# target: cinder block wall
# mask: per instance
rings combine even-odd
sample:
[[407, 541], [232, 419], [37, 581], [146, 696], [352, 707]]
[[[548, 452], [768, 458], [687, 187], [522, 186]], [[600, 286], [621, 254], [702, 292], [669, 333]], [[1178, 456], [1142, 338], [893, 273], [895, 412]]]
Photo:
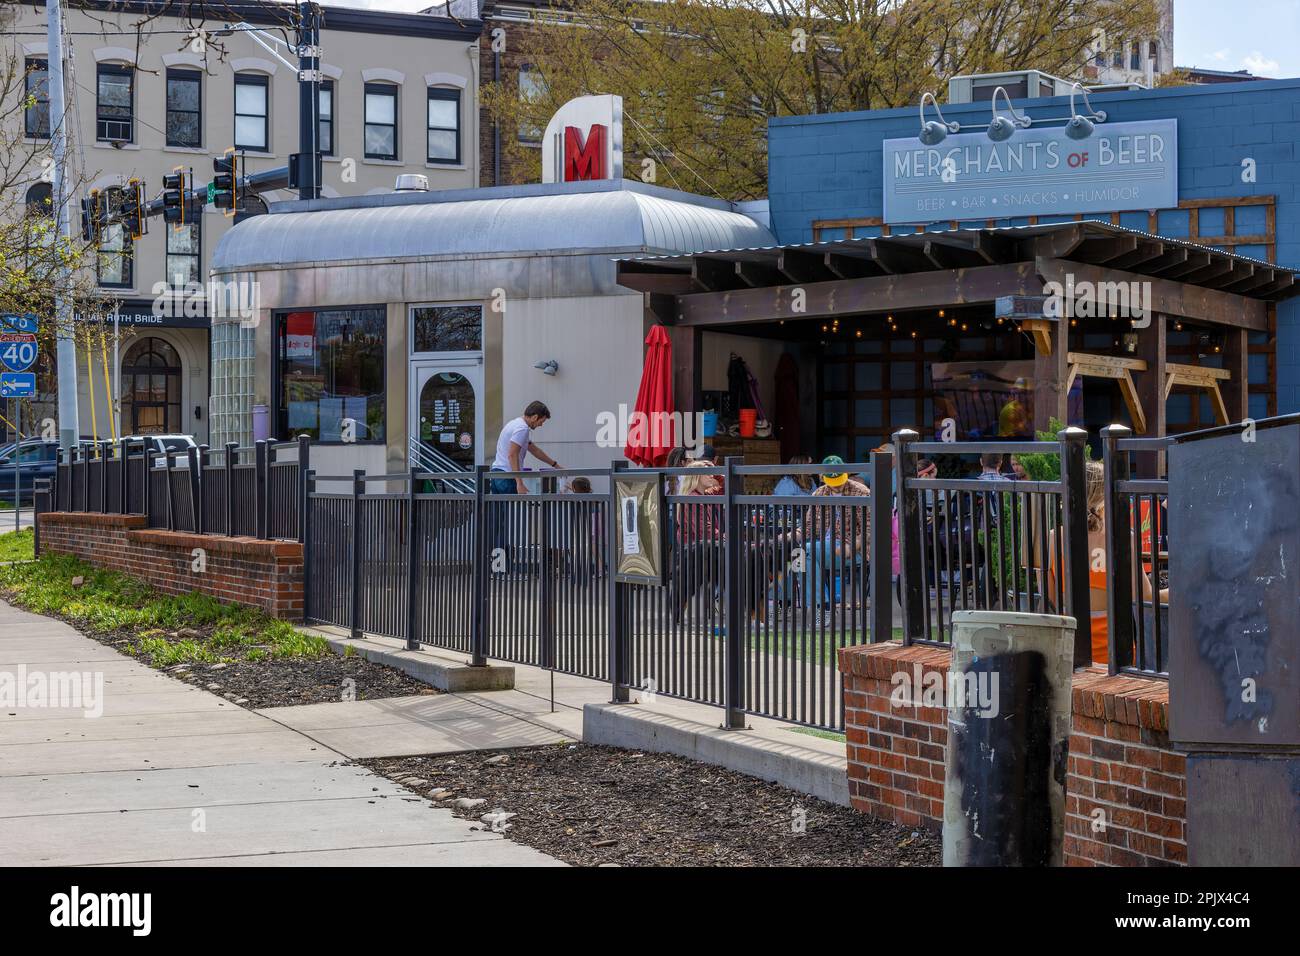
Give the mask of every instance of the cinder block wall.
[[[1073, 723], [1067, 779], [1065, 863], [1074, 866], [1186, 865], [1185, 756], [1170, 749], [1167, 730], [1168, 684], [1163, 680], [1109, 676], [1100, 669], [1077, 670], [1073, 682]], [[935, 671], [947, 675], [950, 655], [947, 649], [889, 643], [841, 649], [850, 801], [856, 809], [902, 825], [940, 830], [943, 816], [943, 790], [947, 737], [947, 714], [945, 708], [892, 703], [896, 673], [906, 673], [911, 680]]]
[[[97, 566], [131, 575], [168, 594], [203, 592], [221, 601], [259, 608], [276, 617], [299, 622], [303, 617], [303, 549], [298, 542], [259, 540], [255, 538], [207, 536], [145, 528], [144, 516], [52, 512], [40, 515], [40, 552], [69, 554]], [[205, 570], [194, 571], [196, 547], [204, 550]]]

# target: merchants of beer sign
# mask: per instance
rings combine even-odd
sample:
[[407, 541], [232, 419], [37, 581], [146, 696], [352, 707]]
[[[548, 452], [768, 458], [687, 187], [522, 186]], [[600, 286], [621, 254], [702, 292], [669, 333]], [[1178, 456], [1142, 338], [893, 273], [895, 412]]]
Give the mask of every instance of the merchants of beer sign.
[[953, 220], [979, 220], [1177, 208], [1177, 121], [1171, 119], [1129, 123], [1098, 123], [1089, 137], [1072, 140], [1060, 126], [1019, 129], [1006, 141], [994, 142], [985, 132], [954, 134], [935, 146], [924, 146], [916, 136], [884, 141], [884, 218], [887, 223], [924, 223]]

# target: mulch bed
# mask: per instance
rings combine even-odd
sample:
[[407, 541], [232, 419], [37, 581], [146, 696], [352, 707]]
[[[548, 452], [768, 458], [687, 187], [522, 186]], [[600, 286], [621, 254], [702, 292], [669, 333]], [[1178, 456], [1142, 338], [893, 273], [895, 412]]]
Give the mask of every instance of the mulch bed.
[[[305, 704], [339, 702], [346, 699], [365, 700], [440, 693], [432, 687], [389, 666], [369, 661], [359, 655], [346, 657], [329, 654], [316, 657], [267, 658], [255, 661], [240, 660], [216, 664], [198, 662], [157, 668], [171, 677], [188, 682], [249, 708], [269, 708]], [[107, 633], [84, 630], [74, 621], [61, 618], [80, 633], [150, 666], [148, 655], [130, 655], [133, 634], [123, 631]], [[212, 627], [168, 633], [168, 639], [208, 636]], [[344, 683], [349, 678], [354, 682], [351, 686]]]
[[[485, 814], [500, 810], [516, 816], [483, 827], [506, 827], [505, 836], [572, 864], [638, 866], [938, 866], [942, 860], [939, 835], [890, 824], [772, 783], [677, 756], [590, 745], [557, 745], [499, 752], [358, 761], [425, 797], [441, 788], [449, 792], [438, 801], [460, 816], [478, 821]], [[482, 799], [486, 802], [469, 810], [454, 807], [456, 798]], [[801, 810], [804, 832], [796, 831]]]
[[253, 662], [241, 661], [225, 664], [204, 664], [176, 665], [163, 669], [169, 676], [192, 683], [248, 708], [265, 708], [356, 700], [365, 700], [440, 693], [433, 688], [393, 668], [357, 657], [331, 656], [272, 659]]

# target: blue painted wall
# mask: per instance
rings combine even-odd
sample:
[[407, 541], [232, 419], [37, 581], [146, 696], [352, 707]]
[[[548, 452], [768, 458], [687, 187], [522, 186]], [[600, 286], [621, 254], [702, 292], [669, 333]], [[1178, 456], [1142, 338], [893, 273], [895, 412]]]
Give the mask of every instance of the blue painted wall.
[[[1300, 267], [1300, 79], [1097, 94], [1090, 99], [1113, 123], [1173, 117], [1178, 120], [1180, 199], [1276, 195], [1276, 261], [1283, 266]], [[810, 242], [814, 220], [882, 216], [882, 140], [917, 135], [919, 123], [916, 107], [898, 109], [775, 119], [769, 123], [769, 193], [772, 227], [781, 243]], [[1300, 300], [1294, 299], [1279, 305], [1276, 362], [1279, 413], [1300, 412]], [[1039, 118], [1069, 115], [1069, 97], [1016, 101], [1016, 106]], [[947, 119], [984, 125], [992, 115], [988, 103], [943, 106]], [[1264, 207], [1245, 207], [1235, 211], [1235, 233], [1241, 236], [1265, 232]], [[1187, 211], [1165, 210], [1158, 215], [1158, 232], [1169, 237], [1187, 238], [1189, 223]], [[1221, 234], [1222, 210], [1202, 210], [1200, 224], [1201, 235]], [[1149, 223], [1146, 211], [1123, 217], [1121, 224], [1146, 231]], [[1242, 159], [1255, 159], [1257, 180], [1252, 185], [1241, 181]], [[1267, 258], [1263, 247], [1237, 246], [1238, 254]], [[1039, 222], [1070, 221], [1072, 216], [1044, 217]], [[1262, 418], [1265, 411], [1252, 401], [1252, 414]], [[1028, 220], [1010, 219], [999, 221], [1017, 226]], [[1251, 380], [1261, 380], [1258, 368], [1252, 370]], [[1170, 418], [1177, 418], [1171, 398]], [[822, 239], [839, 237], [824, 231]]]

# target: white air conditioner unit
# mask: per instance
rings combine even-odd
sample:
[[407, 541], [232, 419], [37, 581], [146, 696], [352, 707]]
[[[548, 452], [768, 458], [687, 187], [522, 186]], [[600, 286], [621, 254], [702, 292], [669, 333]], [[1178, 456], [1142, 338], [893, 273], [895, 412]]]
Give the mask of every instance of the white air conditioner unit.
[[948, 104], [958, 104], [990, 101], [997, 87], [1003, 87], [1013, 101], [1040, 97], [1069, 96], [1073, 82], [1036, 70], [1023, 70], [1007, 72], [956, 76], [949, 79]]

